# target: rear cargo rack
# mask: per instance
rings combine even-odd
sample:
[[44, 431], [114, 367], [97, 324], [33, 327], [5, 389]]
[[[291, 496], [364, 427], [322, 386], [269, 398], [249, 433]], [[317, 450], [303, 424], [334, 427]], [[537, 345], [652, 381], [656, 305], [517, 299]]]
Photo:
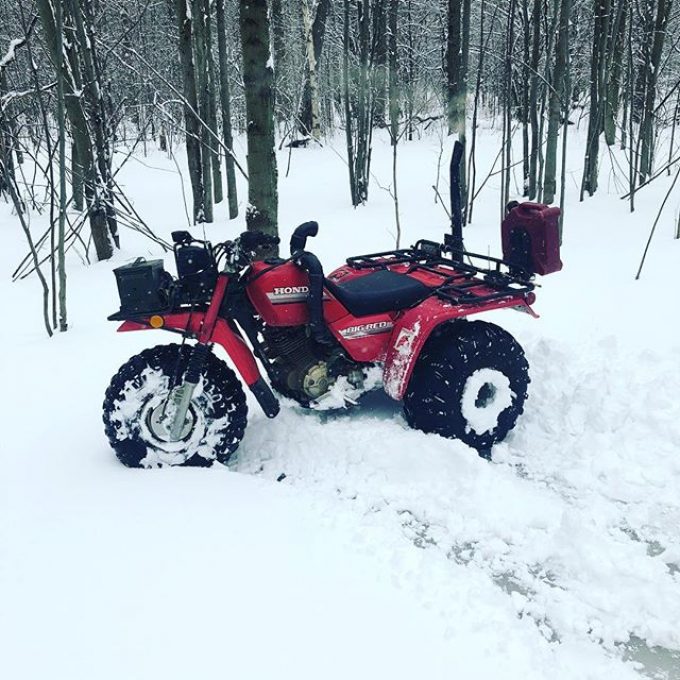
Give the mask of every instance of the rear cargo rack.
[[535, 289], [535, 284], [509, 263], [500, 259], [467, 251], [458, 250], [430, 241], [420, 240], [412, 248], [387, 251], [348, 258], [347, 265], [355, 269], [388, 269], [393, 267], [406, 265], [405, 273], [410, 274], [420, 270], [441, 277], [441, 283], [432, 287], [432, 294], [449, 303], [458, 306], [477, 305], [492, 301], [510, 298], [524, 299]]

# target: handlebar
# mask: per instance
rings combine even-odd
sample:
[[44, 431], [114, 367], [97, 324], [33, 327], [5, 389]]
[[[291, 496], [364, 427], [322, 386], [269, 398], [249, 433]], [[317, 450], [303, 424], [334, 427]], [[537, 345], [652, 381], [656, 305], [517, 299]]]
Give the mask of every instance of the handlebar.
[[280, 242], [280, 237], [257, 231], [243, 231], [235, 240], [228, 240], [217, 244], [213, 247], [209, 242], [196, 239], [187, 231], [174, 231], [172, 235], [175, 251], [192, 244], [201, 244], [210, 254], [217, 264], [224, 257], [224, 271], [236, 271], [250, 264], [259, 249], [276, 247]]
[[247, 231], [240, 234], [239, 241], [242, 251], [254, 251], [260, 248], [273, 247], [280, 243], [279, 237], [270, 235], [262, 232], [251, 231]]

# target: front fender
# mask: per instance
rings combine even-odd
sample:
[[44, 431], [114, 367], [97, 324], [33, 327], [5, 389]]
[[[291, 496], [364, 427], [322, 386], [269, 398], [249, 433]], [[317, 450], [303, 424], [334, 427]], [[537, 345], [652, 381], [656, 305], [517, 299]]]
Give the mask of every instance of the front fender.
[[407, 310], [395, 323], [389, 343], [385, 362], [383, 379], [385, 392], [394, 400], [401, 400], [405, 393], [416, 362], [424, 345], [434, 329], [443, 324], [475, 314], [496, 309], [511, 308], [537, 316], [531, 308], [530, 302], [522, 298], [509, 298], [489, 301], [483, 304], [472, 307], [464, 305], [457, 306], [448, 304], [433, 296], [414, 308]]
[[[231, 328], [227, 321], [221, 318], [217, 318], [208, 342], [214, 342], [222, 346], [230, 358], [246, 384], [251, 387], [262, 378], [252, 352], [237, 330]], [[159, 329], [164, 330], [178, 331], [198, 338], [204, 326], [205, 313], [193, 313], [175, 313], [162, 316], [163, 324]], [[117, 332], [128, 332], [142, 330], [155, 330], [148, 318], [134, 320], [127, 320], [118, 327]]]

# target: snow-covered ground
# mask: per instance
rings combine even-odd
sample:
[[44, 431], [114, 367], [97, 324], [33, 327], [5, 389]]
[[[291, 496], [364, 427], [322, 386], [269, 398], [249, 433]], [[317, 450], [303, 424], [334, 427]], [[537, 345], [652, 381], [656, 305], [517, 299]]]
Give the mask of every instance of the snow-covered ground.
[[[673, 239], [679, 198], [672, 198], [659, 224], [641, 281], [633, 279], [651, 224], [670, 180], [663, 179], [639, 193], [636, 212], [630, 216], [605, 162], [600, 195], [578, 204], [580, 152], [572, 152], [562, 273], [544, 279], [536, 306], [540, 320], [509, 311], [492, 314], [525, 346], [533, 378], [525, 415], [489, 464], [461, 443], [408, 430], [399, 405], [377, 392], [351, 413], [306, 413], [287, 405], [277, 419], [269, 422], [252, 401], [247, 433], [231, 468], [134, 471], [122, 468], [107, 445], [100, 421], [104, 388], [121, 363], [146, 346], [171, 340], [159, 332], [117, 335], [104, 317], [118, 306], [112, 268], [137, 255], [159, 254], [151, 244], [125, 229], [115, 261], [83, 267], [73, 253], [68, 278], [70, 330], [48, 341], [41, 327], [39, 289], [35, 279], [10, 284], [10, 274], [25, 251], [9, 207], [1, 205], [0, 291], [5, 320], [0, 332], [3, 392], [0, 474], [0, 677], [10, 680], [84, 680], [180, 678], [408, 678], [527, 679], [680, 678], [680, 327], [677, 282], [680, 242]], [[341, 140], [319, 149], [294, 150], [286, 177], [287, 153], [279, 154], [281, 226], [286, 237], [300, 221], [318, 219], [321, 233], [310, 245], [330, 270], [349, 255], [393, 247], [390, 146], [380, 137], [376, 142], [370, 200], [366, 207], [350, 208]], [[435, 133], [400, 148], [400, 201], [406, 242], [442, 236], [446, 215], [433, 198], [440, 141]], [[172, 161], [159, 152], [129, 161], [120, 176], [140, 215], [161, 235], [186, 225], [181, 183]], [[481, 193], [465, 238], [472, 251], [498, 253], [499, 178], [496, 174]], [[499, 144], [494, 132], [482, 129], [480, 172], [483, 178]], [[227, 239], [243, 229], [243, 217], [233, 224], [221, 219], [205, 229], [211, 240]], [[441, 191], [446, 190], [447, 147], [442, 162]]]

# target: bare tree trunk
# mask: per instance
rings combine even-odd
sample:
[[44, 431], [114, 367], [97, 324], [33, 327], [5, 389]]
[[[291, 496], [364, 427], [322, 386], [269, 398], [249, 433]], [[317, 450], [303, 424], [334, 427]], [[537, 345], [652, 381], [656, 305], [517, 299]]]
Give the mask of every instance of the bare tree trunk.
[[221, 203], [224, 198], [219, 147], [215, 142], [215, 138], [218, 134], [217, 113], [217, 82], [215, 65], [213, 55], [211, 8], [212, 4], [211, 0], [204, 0], [203, 7], [205, 21], [204, 28], [206, 43], [207, 72], [209, 81], [208, 92], [209, 107], [208, 111], [209, 115], [207, 122], [213, 133], [210, 141], [213, 190], [215, 203]]
[[385, 124], [386, 99], [386, 88], [388, 84], [387, 63], [387, 30], [385, 6], [385, 0], [373, 0], [373, 52], [372, 75], [374, 95], [373, 102], [373, 119], [380, 126]]
[[207, 20], [205, 14], [205, 0], [192, 0], [193, 28], [195, 37], [194, 48], [196, 63], [198, 102], [198, 113], [203, 123], [200, 127], [201, 153], [201, 168], [204, 192], [203, 213], [203, 222], [212, 223], [214, 218], [213, 209], [213, 183], [212, 179], [214, 143], [211, 133], [210, 98], [210, 83], [207, 50]]
[[390, 135], [393, 146], [397, 144], [399, 133], [399, 91], [398, 70], [399, 66], [398, 51], [398, 14], [399, 0], [389, 0], [388, 17], [388, 90]]
[[523, 35], [523, 77], [520, 84], [521, 90], [520, 110], [521, 114], [522, 130], [522, 164], [523, 178], [522, 195], [527, 197], [529, 193], [530, 157], [530, 143], [529, 139], [530, 117], [530, 96], [531, 68], [530, 64], [531, 50], [531, 39], [530, 22], [528, 10], [528, 2], [522, 2], [521, 10]]
[[[50, 322], [50, 290], [46, 279], [41, 270], [39, 257], [26, 216], [26, 210], [17, 185], [14, 171], [9, 169], [8, 165], [13, 164], [12, 153], [18, 151], [16, 129], [8, 118], [14, 114], [6, 100], [0, 108], [0, 131], [2, 138], [0, 145], [0, 190], [8, 193], [26, 238], [32, 263], [42, 288], [42, 313], [44, 325], [48, 336], [52, 337], [53, 331]], [[16, 58], [15, 52], [18, 47], [27, 45], [34, 77], [36, 77], [36, 68], [28, 40], [35, 24], [35, 17], [27, 26], [23, 9], [20, 8], [22, 26], [25, 32], [24, 37], [13, 41], [11, 50], [0, 63], [0, 81], [3, 98], [7, 93], [6, 67]], [[64, 150], [63, 139], [65, 125], [63, 105], [63, 83], [59, 80], [57, 84], [57, 110], [61, 115], [59, 119], [61, 136], [60, 138], [61, 162]], [[55, 27], [59, 32], [55, 42], [60, 48], [63, 34], [63, 25], [60, 6], [55, 19]], [[46, 137], [50, 178], [52, 179], [52, 163], [51, 144], [47, 135]], [[49, 135], [43, 102], [39, 94], [39, 103], [45, 126], [45, 133]], [[50, 188], [51, 206], [53, 203], [54, 187], [52, 183]], [[64, 306], [63, 326], [62, 330], [66, 330], [66, 317]], [[52, 252], [51, 263], [54, 268], [54, 253]], [[17, 162], [22, 163], [22, 157], [18, 154]], [[59, 217], [63, 221], [63, 211]]]
[[646, 178], [652, 171], [654, 139], [654, 106], [656, 95], [659, 69], [672, 0], [658, 0], [656, 16], [654, 22], [654, 34], [649, 62], [645, 65], [646, 77], [644, 106], [642, 120], [640, 124], [640, 135], [641, 143], [639, 176], [640, 182], [644, 182]]
[[277, 212], [278, 208], [277, 173], [275, 150], [273, 70], [271, 66], [268, 11], [266, 0], [240, 0], [240, 21], [246, 108], [246, 120], [248, 143], [249, 204], [246, 213], [247, 228], [252, 231], [261, 231], [271, 235], [278, 235]]
[[[448, 33], [446, 59], [447, 81], [447, 110], [449, 129], [449, 134], [456, 134], [463, 147], [463, 158], [465, 158], [466, 128], [466, 110], [470, 21], [470, 0], [449, 0], [448, 7]], [[467, 206], [467, 193], [465, 171], [465, 161], [460, 166], [460, 180], [462, 204]]]
[[461, 32], [462, 13], [463, 9], [462, 0], [448, 0], [448, 30], [446, 48], [447, 99], [447, 111], [449, 130], [449, 134], [460, 133], [460, 109], [459, 102], [461, 86], [461, 59], [462, 55]]
[[591, 196], [596, 192], [598, 185], [598, 173], [599, 139], [602, 128], [604, 89], [604, 80], [606, 57], [606, 44], [611, 6], [611, 0], [594, 0], [594, 17], [593, 46], [591, 59], [590, 92], [590, 110], [581, 194], [581, 200], [586, 190]]
[[[83, 74], [83, 91], [87, 108], [89, 128], [93, 139], [95, 153], [94, 157], [97, 189], [92, 208], [95, 212], [101, 210], [106, 218], [102, 225], [103, 233], [108, 235], [119, 248], [119, 243], [117, 221], [114, 207], [111, 144], [113, 133], [110, 127], [109, 114], [104, 94], [105, 90], [99, 62], [95, 49], [94, 20], [94, 11], [91, 0], [70, 0], [71, 13], [70, 20], [76, 27], [78, 53]], [[90, 222], [94, 229], [95, 218]]]
[[671, 167], [675, 146], [675, 140], [678, 117], [680, 110], [680, 90], [679, 88], [674, 109], [671, 128], [671, 136], [669, 145], [668, 166], [667, 174], [671, 176]]
[[[47, 108], [40, 87], [39, 70], [29, 38], [37, 16], [32, 17], [30, 24], [27, 19], [23, 8], [20, 4], [19, 8], [22, 26], [26, 37], [25, 43], [33, 81], [37, 97], [47, 155], [49, 161], [47, 167], [47, 177], [50, 201], [49, 211], [50, 237], [50, 271], [51, 299], [50, 301], [50, 287], [44, 279], [42, 283], [45, 324], [48, 335], [52, 335], [52, 328], [57, 328], [58, 324], [57, 299], [58, 295], [56, 250], [55, 213], [59, 208], [64, 209], [66, 205], [56, 206], [55, 201], [55, 188], [56, 184], [53, 159], [54, 154]], [[34, 268], [40, 278], [42, 274], [33, 242], [27, 223], [24, 230], [28, 239]], [[63, 94], [63, 83], [57, 84], [57, 116], [60, 121], [64, 121], [65, 117]], [[82, 177], [81, 175], [80, 205], [78, 209], [82, 211]], [[59, 179], [61, 187], [63, 181], [65, 194], [65, 178], [62, 174]], [[64, 294], [64, 318], [66, 318], [66, 299]], [[65, 267], [63, 273], [65, 280]], [[51, 323], [49, 318], [51, 311]], [[60, 21], [58, 25], [64, 23]], [[76, 181], [75, 176], [72, 181]]]
[[310, 123], [311, 123], [309, 131], [313, 139], [318, 141], [321, 136], [318, 87], [316, 65], [316, 59], [314, 47], [313, 32], [313, 25], [308, 4], [308, 0], [302, 0], [301, 2], [303, 25], [305, 36], [306, 70], [307, 81], [309, 85]]
[[568, 109], [569, 93], [566, 84], [567, 71], [569, 19], [571, 11], [571, 0], [561, 0], [558, 30], [558, 37], [553, 74], [551, 80], [552, 87], [549, 94], [548, 117], [548, 127], [545, 158], [544, 202], [551, 203], [555, 200], [556, 188], [557, 154], [557, 145], [561, 114], [565, 117], [564, 132], [568, 123]]
[[229, 71], [226, 40], [226, 26], [224, 0], [216, 0], [216, 13], [218, 49], [220, 96], [222, 119], [222, 130], [224, 143], [229, 151], [225, 155], [225, 159], [229, 212], [229, 219], [235, 219], [238, 214], [238, 205], [233, 154], [233, 141], [231, 117], [231, 102], [229, 82]]
[[[60, 126], [58, 143], [59, 165], [59, 199], [57, 245], [57, 270], [59, 321], [59, 332], [65, 332], [68, 327], [66, 299], [65, 227], [66, 193], [66, 139], [64, 74], [62, 68], [57, 68], [57, 114]], [[58, 54], [62, 55], [63, 64], [63, 9], [60, 0], [58, 0], [56, 10], [56, 49]], [[34, 262], [37, 274], [41, 276], [36, 254], [34, 252]], [[50, 335], [49, 326], [47, 311], [45, 311], [45, 323]], [[48, 285], [43, 281], [44, 291]]]
[[350, 19], [350, 0], [344, 0], [343, 27], [343, 86], [347, 158], [352, 205], [357, 206], [360, 202], [357, 194], [355, 174], [355, 157], [352, 124], [352, 118], [350, 94], [350, 69], [349, 65], [350, 49], [350, 33], [349, 29]]
[[468, 191], [465, 160], [466, 144], [467, 105], [469, 70], [469, 45], [471, 10], [471, 0], [463, 0], [462, 29], [463, 33], [460, 78], [460, 92], [458, 102], [458, 117], [459, 123], [458, 138], [463, 146], [463, 154], [460, 166], [460, 192], [463, 209], [463, 225], [467, 224], [467, 201]]
[[[476, 170], [476, 157], [477, 123], [480, 100], [485, 47], [492, 35], [492, 31], [489, 31], [486, 41], [484, 36], [485, 18], [486, 0], [481, 0], [480, 13], [480, 31], [478, 49], [477, 72], [472, 117], [472, 134], [468, 165], [469, 170], [468, 174], [469, 178], [468, 201], [465, 212], [465, 219], [467, 223], [472, 221], [475, 196]], [[492, 19], [492, 29], [495, 22], [496, 14], [499, 6], [496, 5]]]
[[537, 189], [538, 155], [541, 142], [539, 131], [539, 117], [538, 86], [540, 62], [541, 28], [541, 0], [534, 0], [532, 10], [531, 21], [532, 37], [530, 83], [529, 90], [529, 122], [531, 129], [531, 147], [529, 165], [528, 198], [533, 201], [536, 197]]
[[388, 55], [388, 91], [389, 113], [389, 126], [393, 155], [393, 163], [392, 167], [393, 177], [393, 186], [392, 191], [395, 213], [396, 233], [396, 248], [400, 248], [401, 234], [401, 226], [399, 208], [397, 166], [397, 151], [399, 139], [399, 95], [398, 72], [398, 10], [399, 0], [389, 0], [387, 45]]
[[283, 6], [284, 0], [271, 0], [270, 2], [272, 43], [275, 75], [275, 87], [278, 92], [282, 84], [282, 76], [285, 72], [286, 58], [286, 42], [284, 28]]
[[191, 0], [174, 0], [179, 32], [179, 51], [182, 74], [184, 106], [184, 116], [186, 132], [186, 148], [190, 180], [192, 188], [193, 206], [193, 222], [197, 223], [205, 221], [204, 204], [204, 188], [202, 172], [202, 151], [200, 143], [201, 126], [194, 112], [198, 111], [198, 101], [192, 43], [192, 23]]
[[505, 60], [504, 69], [505, 75], [504, 92], [503, 141], [502, 157], [503, 157], [502, 171], [501, 218], [505, 215], [506, 207], [509, 201], [512, 166], [512, 85], [513, 61], [514, 27], [516, 0], [510, 0], [507, 17], [506, 30]]
[[[318, 71], [319, 62], [321, 58], [325, 37], [327, 20], [331, 4], [331, 0], [318, 0], [316, 7], [316, 12], [313, 18], [311, 31], [313, 44], [315, 65]], [[298, 113], [300, 132], [305, 135], [308, 135], [312, 129], [312, 97], [309, 71], [305, 69], [305, 79], [299, 113]]]
[[560, 0], [552, 0], [552, 6], [549, 19], [545, 16], [543, 24], [547, 35], [545, 47], [545, 59], [543, 84], [539, 89], [539, 111], [538, 158], [536, 200], [543, 203], [544, 197], [544, 190], [545, 158], [543, 142], [546, 125], [547, 112], [549, 104], [549, 96], [551, 72], [550, 66], [553, 62], [560, 10]]
[[629, 183], [629, 200], [630, 212], [634, 212], [635, 206], [636, 174], [636, 162], [637, 148], [634, 137], [635, 103], [634, 104], [635, 88], [634, 66], [633, 51], [633, 7], [631, 2], [629, 11], [627, 45], [628, 80], [627, 87], [628, 113], [628, 123], [629, 171], [628, 175]]
[[408, 46], [407, 59], [408, 87], [407, 114], [407, 131], [406, 135], [408, 141], [412, 141], [413, 137], [413, 127], [414, 101], [416, 94], [414, 41], [412, 19], [412, 0], [407, 0], [407, 42]]
[[356, 161], [355, 173], [356, 189], [356, 197], [359, 203], [364, 203], [368, 197], [368, 192], [372, 146], [373, 116], [373, 107], [371, 99], [372, 90], [370, 76], [371, 69], [370, 52], [370, 0], [357, 0], [359, 31], [359, 70], [356, 114], [357, 122]]
[[78, 211], [83, 210], [84, 206], [83, 183], [83, 178], [84, 170], [81, 164], [78, 156], [78, 152], [76, 144], [71, 142], [71, 172], [72, 200], [73, 208]]
[[[560, 203], [559, 232], [560, 245], [562, 243], [563, 235], [563, 228], [565, 216], [566, 196], [567, 160], [567, 148], [569, 124], [571, 81], [571, 63], [567, 37], [567, 45], [565, 51], [565, 72], [563, 80], [562, 99], [563, 115], [561, 173], [560, 186]], [[564, 28], [565, 35], [568, 35], [570, 7], [561, 14], [561, 19], [560, 23]], [[572, 0], [562, 0], [570, 4]]]
[[[39, 257], [25, 216], [21, 199], [17, 191], [14, 177], [5, 174], [6, 152], [3, 148], [0, 164], [0, 175], [7, 178], [7, 189], [28, 243], [33, 266], [41, 285], [43, 293], [42, 298], [42, 312], [44, 325], [48, 336], [52, 337], [53, 333], [49, 318], [49, 287], [40, 267]], [[65, 300], [65, 271], [63, 271], [64, 281], [63, 296], [60, 291], [59, 300], [64, 303], [63, 309], [60, 304], [60, 319], [59, 328], [61, 332], [67, 330]], [[63, 272], [60, 266], [60, 277]]]
[[[37, 4], [49, 54], [57, 75], [57, 80], [61, 79], [64, 89], [64, 109], [70, 125], [79, 160], [85, 171], [91, 233], [99, 260], [109, 259], [113, 253], [113, 238], [116, 238], [115, 215], [108, 183], [111, 178], [108, 142], [104, 136], [105, 123], [101, 118], [101, 84], [92, 61], [93, 40], [85, 34], [80, 6], [75, 5], [74, 16], [70, 18], [70, 42], [64, 40], [65, 23], [62, 3], [57, 3], [56, 11], [50, 0], [38, 0]], [[88, 46], [83, 51], [84, 66], [89, 80], [86, 84], [80, 81], [81, 62], [76, 47], [77, 43]], [[87, 95], [94, 119], [89, 125], [84, 106], [84, 98]], [[96, 212], [100, 209], [108, 209], [109, 223], [96, 219]], [[91, 126], [95, 136], [96, 160], [89, 132]], [[64, 23], [64, 30], [58, 30], [58, 22]]]
[[611, 26], [608, 43], [608, 59], [606, 93], [604, 105], [604, 131], [606, 144], [610, 146], [614, 145], [616, 140], [616, 122], [619, 110], [621, 72], [623, 61], [623, 54], [626, 31], [626, 21], [628, 0], [619, 0], [618, 7]]

